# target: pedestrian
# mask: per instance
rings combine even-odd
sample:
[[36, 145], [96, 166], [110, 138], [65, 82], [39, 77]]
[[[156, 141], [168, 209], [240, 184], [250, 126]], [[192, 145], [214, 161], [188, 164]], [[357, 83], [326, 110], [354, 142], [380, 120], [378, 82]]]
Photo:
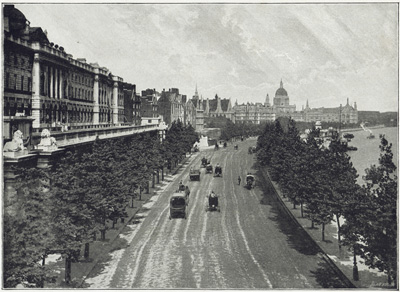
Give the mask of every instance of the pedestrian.
[[241, 182], [241, 178], [239, 174], [238, 179], [238, 184], [239, 186]]

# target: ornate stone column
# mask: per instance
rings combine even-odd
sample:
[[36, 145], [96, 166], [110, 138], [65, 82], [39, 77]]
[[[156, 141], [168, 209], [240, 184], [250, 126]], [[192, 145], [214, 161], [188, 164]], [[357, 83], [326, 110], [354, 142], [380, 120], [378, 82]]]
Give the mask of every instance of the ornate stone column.
[[54, 97], [55, 99], [59, 99], [59, 94], [58, 79], [58, 74], [59, 70], [56, 68], [54, 69], [55, 81], [55, 93]]
[[40, 68], [39, 55], [40, 54], [36, 53], [34, 55], [34, 59], [32, 71], [32, 118], [34, 118], [32, 125], [33, 129], [39, 129], [40, 127], [40, 112], [41, 108], [40, 101]]
[[119, 123], [118, 118], [118, 78], [117, 76], [113, 76], [114, 85], [113, 86], [113, 98], [112, 102], [113, 118], [113, 124], [117, 124]]
[[93, 123], [94, 125], [98, 125], [99, 123], [99, 74], [99, 70], [100, 69], [96, 68], [94, 70], [95, 75], [94, 78], [93, 97], [94, 104], [93, 105]]
[[53, 67], [50, 66], [50, 90], [49, 97], [54, 97], [54, 74]]
[[59, 73], [59, 84], [60, 82], [59, 91], [59, 99], [60, 99], [64, 98], [63, 87], [64, 83], [63, 85], [63, 72], [60, 68]]

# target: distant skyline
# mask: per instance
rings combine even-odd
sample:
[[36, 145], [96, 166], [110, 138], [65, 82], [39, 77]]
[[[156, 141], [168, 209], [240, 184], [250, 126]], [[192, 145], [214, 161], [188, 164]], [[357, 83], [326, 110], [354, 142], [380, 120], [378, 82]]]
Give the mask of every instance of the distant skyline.
[[122, 77], [124, 81], [136, 84], [138, 93], [148, 88], [154, 88], [159, 91], [177, 88], [190, 98], [194, 95], [196, 84], [200, 95], [211, 100], [217, 94], [222, 98], [231, 98], [232, 103], [254, 102], [264, 102], [268, 93], [271, 103], [281, 80], [290, 98], [290, 104], [296, 104], [296, 110], [301, 110], [308, 98], [310, 107], [336, 107], [340, 104], [345, 105], [348, 97], [351, 105], [357, 102], [358, 110], [398, 111], [398, 7], [397, 3], [329, 4], [150, 4], [72, 4], [14, 4], [30, 22], [32, 27], [40, 27], [48, 32], [49, 40], [61, 46], [75, 58], [85, 58], [88, 63], [96, 63], [107, 68], [115, 75]]

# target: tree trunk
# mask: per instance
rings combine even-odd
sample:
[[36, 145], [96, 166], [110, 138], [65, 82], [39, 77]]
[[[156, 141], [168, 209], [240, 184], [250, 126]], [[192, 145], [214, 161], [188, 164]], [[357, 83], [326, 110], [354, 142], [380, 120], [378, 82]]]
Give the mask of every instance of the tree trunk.
[[389, 266], [387, 271], [388, 275], [388, 282], [389, 286], [390, 286], [392, 282], [391, 279], [391, 275], [390, 274], [391, 270]]
[[296, 209], [296, 205], [293, 201], [293, 209]]
[[336, 218], [337, 218], [338, 234], [338, 244], [340, 250], [341, 248], [341, 231], [340, 226], [341, 228], [340, 223], [340, 217], [337, 213]]
[[93, 240], [96, 241], [97, 239], [97, 232], [94, 232], [93, 235]]
[[356, 256], [356, 250], [354, 245], [353, 248], [353, 280], [355, 281], [359, 281], [359, 276], [357, 263]]
[[133, 208], [134, 206], [134, 196], [131, 196], [131, 201], [130, 208]]
[[68, 254], [65, 259], [65, 282], [67, 285], [70, 284], [71, 280], [71, 256]]
[[106, 237], [106, 229], [102, 229], [101, 232], [101, 240], [105, 241]]
[[153, 171], [152, 176], [152, 186], [150, 187], [154, 188], [155, 186], [155, 175]]
[[125, 218], [123, 217], [119, 218], [121, 219], [121, 223], [124, 223]]
[[315, 221], [311, 220], [311, 228], [314, 229], [314, 222]]
[[324, 234], [325, 230], [325, 223], [322, 223], [322, 241], [325, 241], [325, 232]]
[[89, 256], [89, 243], [85, 243], [84, 256], [85, 260], [88, 260]]
[[163, 182], [164, 180], [164, 165], [161, 169], [161, 176]]
[[146, 194], [149, 194], [150, 186], [150, 181], [147, 181], [146, 192]]
[[45, 261], [46, 255], [43, 255], [42, 260], [42, 266], [45, 266]]
[[160, 172], [158, 168], [157, 170], [157, 184], [161, 183], [160, 182]]
[[304, 218], [303, 213], [303, 204], [302, 201], [300, 205], [301, 209], [301, 217]]
[[117, 220], [119, 220], [117, 218], [113, 218], [112, 221], [112, 229], [115, 229], [115, 225], [117, 224]]
[[142, 189], [140, 186], [139, 191], [139, 201], [141, 201], [141, 197]]

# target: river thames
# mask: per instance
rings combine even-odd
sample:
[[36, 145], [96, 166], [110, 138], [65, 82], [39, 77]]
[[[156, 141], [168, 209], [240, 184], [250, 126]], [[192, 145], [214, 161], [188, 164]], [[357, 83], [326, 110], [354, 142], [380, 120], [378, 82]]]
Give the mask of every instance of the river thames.
[[372, 139], [368, 139], [369, 132], [363, 131], [347, 131], [355, 136], [349, 144], [358, 148], [358, 151], [349, 151], [348, 153], [351, 158], [351, 160], [359, 175], [357, 180], [360, 185], [365, 183], [362, 178], [363, 175], [365, 175], [365, 169], [369, 168], [372, 164], [379, 165], [380, 149], [379, 150], [380, 141], [379, 135], [384, 134], [389, 143], [392, 143], [393, 161], [398, 168], [398, 127], [386, 127], [382, 128], [371, 129], [376, 138]]

